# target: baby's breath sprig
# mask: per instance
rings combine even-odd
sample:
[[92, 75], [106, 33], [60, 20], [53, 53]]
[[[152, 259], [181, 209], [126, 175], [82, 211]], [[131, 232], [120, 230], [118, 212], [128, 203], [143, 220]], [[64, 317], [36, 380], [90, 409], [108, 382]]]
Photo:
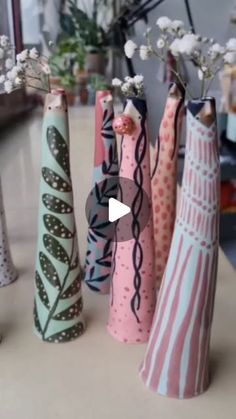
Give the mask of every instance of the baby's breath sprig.
[[132, 78], [127, 76], [123, 81], [117, 78], [114, 78], [112, 82], [113, 87], [120, 88], [121, 91], [124, 96], [129, 97], [134, 97], [143, 98], [144, 96], [144, 77], [141, 75], [137, 75]]
[[131, 58], [138, 50], [141, 60], [148, 60], [154, 55], [161, 61], [166, 63], [169, 51], [173, 55], [176, 61], [176, 69], [170, 68], [176, 78], [183, 86], [190, 97], [193, 97], [180, 71], [180, 64], [182, 60], [191, 61], [197, 70], [198, 77], [201, 84], [201, 97], [207, 94], [216, 75], [225, 64], [230, 65], [236, 63], [236, 38], [230, 39], [223, 48], [222, 46], [213, 39], [206, 38], [188, 31], [181, 20], [172, 20], [164, 16], [157, 19], [157, 26], [159, 30], [159, 34], [155, 45], [152, 44], [150, 35], [151, 29], [148, 29], [145, 34], [146, 41], [146, 45], [139, 46], [129, 39], [124, 47], [127, 58]]
[[10, 93], [20, 87], [25, 86], [31, 87], [48, 92], [50, 91], [49, 74], [50, 76], [50, 68], [48, 64], [48, 58], [41, 55], [39, 53], [35, 47], [30, 50], [25, 49], [14, 58], [15, 52], [15, 47], [10, 42], [9, 38], [3, 34], [0, 38], [0, 90], [6, 93]]

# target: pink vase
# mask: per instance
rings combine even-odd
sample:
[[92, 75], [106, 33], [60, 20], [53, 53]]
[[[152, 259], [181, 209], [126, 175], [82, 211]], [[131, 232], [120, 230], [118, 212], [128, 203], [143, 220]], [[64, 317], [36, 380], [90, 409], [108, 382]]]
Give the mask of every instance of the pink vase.
[[187, 135], [185, 163], [182, 188], [179, 211], [177, 217], [169, 256], [159, 295], [148, 347], [141, 370], [141, 377], [149, 388], [160, 394], [181, 399], [196, 396], [205, 391], [209, 384], [209, 350], [216, 284], [218, 251], [219, 209], [219, 162], [215, 115], [215, 99], [207, 98], [199, 100], [194, 100], [189, 103], [187, 117]]
[[[114, 250], [114, 262], [110, 301], [110, 307], [108, 325], [108, 331], [114, 338], [122, 342], [133, 343], [147, 342], [153, 317], [156, 299], [155, 280], [153, 269], [154, 264], [153, 245], [153, 226], [152, 217], [151, 215], [145, 227], [141, 228], [142, 218], [142, 208], [138, 205], [143, 200], [145, 192], [150, 201], [149, 210], [151, 205], [150, 155], [149, 150], [149, 142], [146, 125], [147, 110], [145, 101], [138, 98], [132, 98], [127, 100], [124, 114], [130, 118], [123, 117], [124, 127], [128, 128], [127, 119], [132, 118], [134, 125], [134, 130], [132, 134], [125, 134], [123, 138], [121, 149], [120, 176], [127, 178], [134, 182], [137, 189], [130, 204], [131, 212], [132, 239], [122, 242], [116, 242]], [[123, 196], [128, 192], [122, 189], [121, 193]], [[121, 219], [117, 226], [118, 231], [120, 226]]]
[[168, 96], [161, 124], [154, 157], [154, 170], [152, 176], [152, 192], [153, 212], [154, 232], [155, 254], [155, 270], [158, 288], [159, 288], [163, 275], [168, 257], [171, 243], [176, 213], [176, 188], [177, 164], [179, 140], [183, 117], [184, 99], [184, 91], [174, 82], [170, 87]]

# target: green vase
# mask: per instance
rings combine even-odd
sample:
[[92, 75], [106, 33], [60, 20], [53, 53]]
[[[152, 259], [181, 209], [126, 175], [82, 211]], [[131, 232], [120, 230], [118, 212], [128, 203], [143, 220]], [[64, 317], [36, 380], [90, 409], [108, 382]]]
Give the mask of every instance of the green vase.
[[36, 334], [45, 341], [59, 343], [73, 340], [81, 335], [85, 329], [82, 315], [83, 304], [81, 290], [81, 270], [79, 260], [77, 237], [74, 213], [72, 185], [70, 173], [69, 148], [69, 135], [68, 118], [66, 98], [62, 90], [56, 90], [46, 96], [42, 136], [42, 157], [39, 214], [37, 256], [36, 263], [35, 286], [34, 321]]

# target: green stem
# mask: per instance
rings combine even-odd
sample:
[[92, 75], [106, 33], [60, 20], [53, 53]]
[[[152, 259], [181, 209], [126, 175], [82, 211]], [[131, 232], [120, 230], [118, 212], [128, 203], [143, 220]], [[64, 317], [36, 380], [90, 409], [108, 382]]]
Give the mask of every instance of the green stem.
[[75, 239], [76, 233], [74, 230], [73, 238], [71, 254], [69, 261], [68, 269], [65, 276], [63, 280], [62, 286], [60, 292], [59, 292], [50, 312], [46, 323], [43, 330], [43, 339], [45, 339], [45, 333], [46, 333], [50, 322], [53, 317], [59, 301], [64, 291], [64, 288], [71, 269], [71, 263], [73, 258]]

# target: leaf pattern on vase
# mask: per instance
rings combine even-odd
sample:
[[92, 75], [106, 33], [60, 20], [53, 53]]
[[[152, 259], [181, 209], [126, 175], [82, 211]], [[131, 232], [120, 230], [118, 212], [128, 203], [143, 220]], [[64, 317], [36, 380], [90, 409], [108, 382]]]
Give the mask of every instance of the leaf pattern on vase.
[[83, 304], [82, 298], [79, 299], [79, 300], [72, 305], [66, 309], [62, 311], [54, 316], [53, 315], [53, 319], [58, 320], [70, 320], [79, 316], [80, 313], [82, 312]]
[[71, 327], [60, 332], [54, 334], [47, 338], [45, 338], [45, 341], [50, 342], [59, 343], [60, 341], [63, 342], [71, 341], [71, 340], [75, 339], [83, 334], [84, 330], [84, 324], [81, 322], [80, 322], [75, 325]]
[[62, 168], [68, 177], [69, 179], [70, 175], [69, 154], [68, 146], [63, 137], [55, 126], [52, 125], [48, 127], [47, 132], [47, 140], [49, 148], [51, 152], [51, 153], [55, 159]]
[[42, 327], [41, 327], [38, 315], [38, 309], [37, 311], [36, 301], [34, 300], [33, 312], [34, 322], [35, 327], [37, 332], [41, 335], [42, 335], [43, 331], [42, 332]]
[[44, 245], [46, 249], [54, 258], [63, 263], [67, 265], [69, 265], [69, 257], [67, 253], [63, 247], [59, 242], [59, 241], [52, 236], [48, 234], [43, 235], [43, 239]]
[[58, 288], [56, 289], [60, 289], [60, 281], [56, 270], [54, 266], [48, 257], [42, 252], [40, 252], [39, 255], [39, 260], [41, 267], [41, 269], [44, 275], [51, 284], [52, 286]]
[[61, 192], [70, 192], [72, 191], [71, 182], [70, 184], [66, 181], [58, 174], [54, 171], [46, 167], [43, 167], [42, 170], [42, 175], [45, 181], [50, 187]]
[[73, 235], [69, 229], [60, 221], [60, 219], [52, 215], [48, 214], [47, 214], [43, 216], [44, 223], [46, 228], [49, 232], [50, 233], [57, 237], [63, 238], [65, 239], [69, 239], [73, 237]]
[[43, 202], [46, 208], [51, 211], [55, 213], [62, 214], [69, 214], [73, 212], [73, 209], [69, 204], [62, 200], [50, 194], [43, 194], [42, 199]]
[[81, 275], [80, 273], [68, 288], [67, 288], [61, 296], [61, 299], [66, 299], [72, 297], [78, 293], [78, 292], [81, 288]]
[[45, 287], [41, 278], [38, 272], [39, 271], [36, 271], [35, 276], [35, 280], [38, 293], [39, 296], [41, 301], [48, 310], [50, 308], [50, 304], [49, 300]]
[[[70, 177], [69, 152], [69, 137], [63, 137], [56, 126], [47, 123], [47, 117], [44, 121], [45, 126], [42, 132], [47, 135], [42, 140], [43, 154], [41, 188], [41, 197], [40, 204], [42, 209], [39, 213], [39, 227], [38, 254], [35, 277], [35, 294], [34, 317], [35, 329], [45, 342], [66, 342], [74, 339], [82, 334], [84, 330], [82, 315], [83, 303], [81, 291], [81, 270], [79, 260], [78, 247], [74, 217], [72, 185]], [[68, 133], [68, 116], [65, 112], [62, 117], [62, 122], [65, 127], [65, 133]], [[57, 173], [58, 164], [65, 174], [66, 180], [63, 175]], [[65, 320], [70, 321], [70, 327], [65, 325]], [[54, 101], [54, 99], [49, 94], [50, 100]]]

